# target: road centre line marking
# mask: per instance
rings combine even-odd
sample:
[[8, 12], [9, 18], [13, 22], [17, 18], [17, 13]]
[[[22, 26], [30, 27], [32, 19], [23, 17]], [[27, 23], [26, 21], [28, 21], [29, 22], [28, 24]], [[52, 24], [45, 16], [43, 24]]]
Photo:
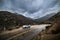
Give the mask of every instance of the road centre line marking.
[[21, 33], [9, 38], [6, 40], [10, 40], [18, 36], [20, 36], [32, 30], [28, 30], [26, 31]]

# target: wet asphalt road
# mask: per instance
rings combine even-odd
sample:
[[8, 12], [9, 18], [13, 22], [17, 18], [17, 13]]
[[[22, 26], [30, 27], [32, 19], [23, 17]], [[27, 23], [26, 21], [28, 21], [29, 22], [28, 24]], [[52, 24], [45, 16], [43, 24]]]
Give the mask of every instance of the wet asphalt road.
[[7, 34], [0, 35], [0, 40], [31, 40], [34, 36], [38, 35], [41, 31], [46, 29], [46, 26], [50, 26], [48, 24], [45, 24], [41, 25], [33, 25], [29, 28], [24, 29], [22, 28], [21, 28], [18, 30], [14, 32], [11, 32]]

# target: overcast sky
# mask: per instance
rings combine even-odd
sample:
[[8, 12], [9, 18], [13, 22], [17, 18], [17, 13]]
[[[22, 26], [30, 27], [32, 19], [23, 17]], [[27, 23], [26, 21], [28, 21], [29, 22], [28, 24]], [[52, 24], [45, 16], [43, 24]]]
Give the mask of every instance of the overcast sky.
[[0, 0], [0, 10], [8, 10], [12, 12], [16, 12], [25, 16], [28, 17], [35, 19], [39, 18], [51, 13], [55, 13], [59, 11], [60, 11], [60, 0]]

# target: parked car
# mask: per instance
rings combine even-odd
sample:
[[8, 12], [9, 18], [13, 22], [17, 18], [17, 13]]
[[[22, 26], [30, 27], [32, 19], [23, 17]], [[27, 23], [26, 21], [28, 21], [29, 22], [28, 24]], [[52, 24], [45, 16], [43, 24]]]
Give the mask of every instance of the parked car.
[[21, 27], [26, 28], [30, 28], [30, 25], [24, 25]]

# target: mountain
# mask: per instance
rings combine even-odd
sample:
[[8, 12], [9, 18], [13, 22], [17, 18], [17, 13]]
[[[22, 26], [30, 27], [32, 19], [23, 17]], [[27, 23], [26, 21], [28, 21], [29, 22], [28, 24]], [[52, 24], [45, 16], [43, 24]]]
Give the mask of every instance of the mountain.
[[58, 21], [56, 20], [60, 21], [60, 12], [59, 12], [48, 20], [53, 21]]
[[52, 14], [49, 14], [45, 16], [38, 19], [35, 20], [40, 23], [46, 21], [47, 20], [54, 15], [56, 14], [54, 13], [50, 13]]
[[53, 16], [52, 17], [45, 21], [43, 22], [46, 23], [53, 23], [58, 22], [59, 24], [60, 20], [60, 12], [59, 12]]
[[31, 19], [21, 15], [16, 13], [12, 13], [7, 11], [0, 11], [0, 29], [3, 28], [1, 29], [6, 28], [7, 29], [12, 28], [16, 28], [18, 26], [19, 27], [26, 24], [32, 24], [30, 25], [35, 24], [37, 23], [35, 21]]

